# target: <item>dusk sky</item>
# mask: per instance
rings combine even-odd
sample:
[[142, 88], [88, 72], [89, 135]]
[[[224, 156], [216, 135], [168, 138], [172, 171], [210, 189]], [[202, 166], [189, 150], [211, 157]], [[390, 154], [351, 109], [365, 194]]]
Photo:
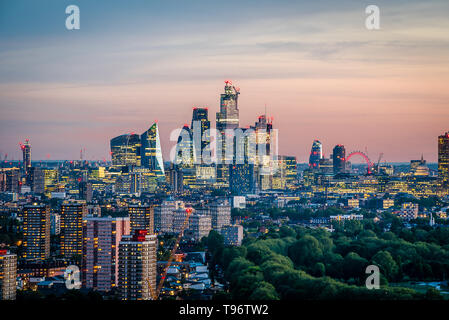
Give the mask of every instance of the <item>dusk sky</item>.
[[[143, 133], [158, 119], [163, 151], [166, 160], [173, 142], [169, 141], [170, 132], [190, 122], [194, 105], [208, 107], [213, 127], [225, 79], [229, 79], [242, 90], [239, 101], [241, 127], [253, 124], [266, 107], [268, 115], [274, 117], [274, 127], [279, 129], [280, 154], [296, 155], [299, 162], [307, 162], [313, 139], [320, 139], [327, 157], [335, 144], [344, 144], [347, 151], [367, 149], [372, 161], [383, 151], [385, 160], [395, 162], [423, 158], [431, 162], [437, 162], [437, 136], [449, 130], [449, 1], [378, 1], [273, 1], [195, 1], [62, 1], [0, 0], [0, 158], [7, 152], [9, 159], [21, 159], [19, 141], [31, 139], [33, 159], [78, 159], [80, 148], [85, 149], [87, 160], [109, 158], [109, 142], [112, 137], [129, 132]], [[371, 3], [380, 7], [381, 29], [372, 31], [365, 29], [365, 7]], [[71, 4], [80, 6], [81, 30], [67, 30], [65, 8]]]

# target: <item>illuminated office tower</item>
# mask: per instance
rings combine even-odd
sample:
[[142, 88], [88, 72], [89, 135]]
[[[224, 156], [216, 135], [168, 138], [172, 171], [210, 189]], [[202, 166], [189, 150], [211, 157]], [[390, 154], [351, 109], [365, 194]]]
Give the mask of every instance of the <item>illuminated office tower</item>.
[[193, 149], [192, 132], [187, 124], [182, 128], [178, 137], [176, 148], [176, 152], [174, 162], [178, 165], [182, 167], [189, 167], [193, 166], [195, 158], [194, 159], [195, 155]]
[[154, 207], [146, 205], [128, 205], [128, 214], [130, 218], [130, 222], [131, 234], [132, 234], [137, 230], [147, 230], [148, 234], [154, 234]]
[[[256, 154], [256, 158], [253, 159], [255, 164], [261, 166], [265, 166], [269, 164], [270, 158], [272, 154], [271, 146], [273, 137], [273, 124], [272, 119], [268, 119], [266, 115], [260, 115], [257, 122], [254, 123], [256, 125], [249, 127], [255, 131]], [[248, 155], [250, 158], [255, 155]]]
[[331, 176], [333, 173], [333, 166], [332, 161], [331, 159], [321, 158], [319, 162], [319, 170], [320, 174], [327, 176]]
[[48, 191], [49, 187], [58, 184], [58, 170], [56, 169], [43, 169], [44, 175], [44, 185], [45, 191]]
[[44, 260], [48, 258], [50, 254], [50, 209], [45, 205], [34, 204], [24, 206], [22, 211], [23, 227], [23, 258], [27, 260]]
[[86, 204], [82, 203], [65, 203], [61, 205], [60, 214], [60, 228], [61, 250], [61, 255], [67, 258], [71, 258], [74, 256], [81, 256], [83, 252], [83, 224], [88, 212]]
[[5, 191], [9, 192], [16, 193], [20, 192], [20, 187], [19, 183], [20, 177], [19, 169], [13, 168], [9, 169], [5, 169]]
[[286, 185], [287, 189], [290, 189], [294, 187], [297, 183], [297, 160], [295, 156], [282, 156], [281, 159], [283, 162], [285, 166], [285, 175]]
[[230, 190], [233, 195], [243, 195], [247, 194], [254, 193], [255, 189], [255, 175], [254, 164], [244, 163], [246, 164], [235, 164], [230, 166], [229, 177], [230, 175]]
[[191, 124], [192, 134], [192, 139], [193, 151], [195, 154], [196, 159], [198, 159], [199, 163], [203, 163], [207, 159], [203, 159], [203, 155], [210, 158], [210, 122], [208, 119], [208, 108], [193, 108], [192, 120]]
[[177, 209], [184, 209], [184, 202], [182, 201], [164, 200], [161, 204], [154, 207], [155, 225], [155, 229], [157, 232], [162, 234], [167, 233], [173, 233], [173, 227], [174, 211]]
[[45, 189], [45, 176], [44, 172], [41, 168], [35, 167], [31, 167], [29, 168], [28, 169], [28, 183], [33, 193], [40, 194], [44, 193]]
[[5, 192], [6, 190], [6, 174], [4, 172], [0, 171], [0, 192]]
[[211, 204], [209, 209], [210, 211], [210, 215], [212, 219], [212, 229], [216, 230], [220, 230], [223, 226], [228, 225], [231, 223], [231, 207], [230, 203], [226, 200], [222, 201], [218, 201]]
[[196, 181], [195, 170], [194, 164], [197, 160], [193, 151], [193, 147], [192, 132], [186, 123], [181, 130], [177, 142], [174, 163], [182, 172], [183, 185], [191, 187], [195, 185]]
[[314, 168], [318, 168], [320, 163], [320, 159], [322, 159], [322, 145], [320, 141], [316, 140], [315, 139], [312, 145], [311, 151], [309, 159], [309, 167]]
[[108, 291], [117, 286], [118, 282], [119, 269], [118, 265], [119, 257], [119, 244], [123, 235], [130, 235], [130, 222], [129, 218], [96, 217], [90, 217], [85, 220], [83, 228], [84, 239], [83, 252], [83, 263], [82, 274], [83, 286], [90, 289], [94, 289], [100, 291]]
[[189, 230], [185, 233], [187, 234], [195, 241], [200, 241], [203, 237], [208, 236], [212, 228], [212, 224], [211, 217], [207, 215], [197, 214], [192, 214], [189, 218]]
[[276, 170], [274, 170], [272, 181], [272, 188], [280, 190], [288, 188], [289, 190], [295, 186], [297, 179], [296, 161], [296, 157], [290, 156], [278, 156], [274, 162], [276, 163]]
[[27, 176], [31, 167], [31, 145], [28, 138], [25, 141], [25, 144], [20, 143], [21, 151], [22, 149], [23, 159], [23, 172], [25, 176]]
[[81, 181], [79, 184], [79, 198], [86, 201], [88, 203], [92, 202], [93, 194], [93, 188], [92, 183], [85, 181]]
[[334, 174], [344, 173], [345, 172], [346, 162], [345, 148], [343, 145], [339, 144], [339, 145], [334, 146], [332, 158], [333, 156], [333, 170]]
[[157, 239], [156, 235], [147, 235], [147, 230], [136, 230], [133, 235], [124, 235], [119, 244], [119, 272], [118, 287], [120, 296], [122, 300], [152, 300], [156, 292], [156, 272], [157, 264], [156, 259], [157, 243]]
[[110, 140], [111, 155], [112, 161], [112, 165], [117, 167], [128, 166], [141, 166], [141, 140], [139, 135], [135, 134], [125, 134], [114, 138]]
[[217, 126], [217, 130], [231, 129], [235, 129], [239, 127], [239, 115], [238, 102], [239, 88], [234, 87], [231, 81], [227, 80], [225, 82], [224, 94], [221, 94], [220, 99], [220, 111], [216, 115]]
[[449, 132], [446, 132], [445, 134], [438, 137], [438, 174], [440, 179], [444, 184], [448, 184], [449, 182]]
[[164, 167], [161, 148], [158, 127], [157, 123], [154, 123], [148, 130], [141, 135], [141, 150], [142, 166], [150, 169], [155, 175], [159, 181], [165, 181], [165, 176]]
[[234, 130], [239, 127], [239, 113], [238, 104], [239, 88], [235, 88], [232, 84], [232, 82], [227, 80], [225, 83], [225, 92], [220, 97], [220, 111], [216, 113], [216, 117], [217, 141], [217, 152], [221, 154], [217, 154], [217, 183], [225, 186], [229, 186], [229, 165], [232, 161], [233, 153], [231, 152], [226, 153], [227, 146], [226, 137], [227, 136], [225, 131], [228, 129]]
[[8, 251], [0, 248], [0, 300], [16, 300], [16, 288], [17, 266], [17, 256], [8, 252]]
[[181, 168], [178, 165], [171, 163], [169, 171], [169, 183], [171, 187], [172, 192], [175, 194], [179, 194], [183, 193], [183, 172]]

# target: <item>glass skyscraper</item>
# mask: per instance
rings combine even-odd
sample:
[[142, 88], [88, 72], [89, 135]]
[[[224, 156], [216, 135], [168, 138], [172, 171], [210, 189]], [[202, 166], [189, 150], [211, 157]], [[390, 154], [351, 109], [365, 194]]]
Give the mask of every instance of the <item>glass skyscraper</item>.
[[320, 159], [322, 159], [322, 145], [320, 141], [316, 140], [314, 140], [312, 146], [310, 155], [309, 160], [309, 167], [314, 168], [318, 168], [320, 163]]
[[438, 173], [439, 177], [444, 184], [449, 184], [449, 132], [447, 132], [443, 135], [438, 136]]
[[141, 166], [141, 140], [138, 134], [125, 134], [114, 138], [110, 141], [112, 164], [114, 166]]
[[154, 123], [148, 130], [141, 135], [141, 158], [142, 166], [150, 169], [154, 173], [158, 180], [165, 180], [165, 174], [160, 141], [158, 127], [157, 123]]
[[225, 186], [229, 186], [229, 162], [231, 162], [232, 153], [227, 155], [225, 154], [226, 146], [226, 138], [225, 129], [237, 129], [239, 125], [238, 95], [240, 94], [239, 89], [235, 88], [230, 81], [225, 81], [225, 93], [220, 96], [220, 111], [216, 113], [216, 127], [218, 132], [217, 143], [217, 153], [217, 183]]
[[346, 164], [345, 148], [343, 145], [339, 144], [334, 147], [333, 152], [332, 159], [333, 157], [333, 170], [334, 174], [344, 173]]

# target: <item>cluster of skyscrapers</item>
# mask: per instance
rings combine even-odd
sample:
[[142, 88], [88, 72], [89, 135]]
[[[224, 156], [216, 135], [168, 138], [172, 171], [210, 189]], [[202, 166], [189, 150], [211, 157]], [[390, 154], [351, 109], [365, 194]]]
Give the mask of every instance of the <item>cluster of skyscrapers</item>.
[[[167, 169], [167, 178], [174, 193], [182, 193], [185, 187], [192, 189], [216, 187], [228, 189], [235, 194], [244, 194], [256, 192], [260, 190], [291, 188], [296, 180], [296, 158], [292, 156], [279, 156], [276, 151], [277, 136], [271, 119], [264, 115], [259, 116], [254, 126], [240, 128], [238, 101], [240, 90], [226, 80], [224, 92], [220, 97], [220, 110], [216, 114], [216, 129], [211, 128], [211, 123], [208, 117], [208, 108], [194, 107], [190, 128], [186, 123], [180, 131], [176, 146], [175, 155]], [[130, 193], [149, 192], [155, 189], [158, 181], [164, 181], [164, 168], [157, 124], [155, 122], [149, 130], [141, 135], [133, 134], [125, 134], [112, 139], [111, 144], [112, 165], [122, 170], [123, 174], [116, 185], [116, 192]]]

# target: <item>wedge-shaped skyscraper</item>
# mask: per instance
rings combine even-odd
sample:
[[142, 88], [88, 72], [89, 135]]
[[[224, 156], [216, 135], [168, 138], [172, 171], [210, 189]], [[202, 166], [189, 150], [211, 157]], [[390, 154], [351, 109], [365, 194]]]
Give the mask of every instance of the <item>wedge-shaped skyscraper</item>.
[[158, 180], [161, 180], [165, 179], [165, 175], [162, 154], [160, 141], [158, 127], [157, 123], [154, 123], [148, 130], [141, 135], [141, 156], [142, 166], [148, 168], [153, 171]]

